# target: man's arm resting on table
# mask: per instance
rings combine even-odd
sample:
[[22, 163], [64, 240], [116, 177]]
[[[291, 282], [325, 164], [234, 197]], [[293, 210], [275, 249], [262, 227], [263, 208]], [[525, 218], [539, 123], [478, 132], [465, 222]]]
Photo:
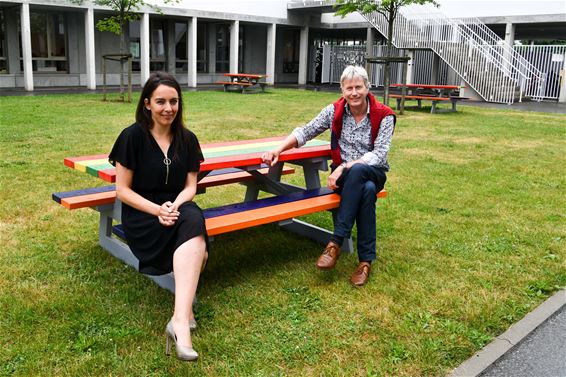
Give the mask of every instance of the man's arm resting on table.
[[284, 140], [278, 147], [262, 154], [262, 159], [264, 163], [268, 163], [273, 166], [278, 162], [280, 154], [285, 151], [292, 148], [297, 147], [298, 143], [296, 138], [293, 134], [289, 134]]

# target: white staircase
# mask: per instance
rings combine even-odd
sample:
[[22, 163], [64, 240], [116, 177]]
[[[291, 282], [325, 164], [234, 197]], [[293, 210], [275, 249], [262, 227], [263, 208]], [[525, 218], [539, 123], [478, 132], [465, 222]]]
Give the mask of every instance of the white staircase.
[[[431, 5], [412, 5], [401, 8], [395, 19], [392, 42], [395, 47], [403, 49], [431, 49], [453, 69], [472, 88], [486, 101], [510, 104], [523, 98], [527, 94], [534, 100], [540, 100], [545, 78], [543, 74], [516, 52], [486, 26], [475, 18], [449, 19]], [[361, 15], [384, 36], [388, 36], [388, 23], [382, 14], [376, 12]]]

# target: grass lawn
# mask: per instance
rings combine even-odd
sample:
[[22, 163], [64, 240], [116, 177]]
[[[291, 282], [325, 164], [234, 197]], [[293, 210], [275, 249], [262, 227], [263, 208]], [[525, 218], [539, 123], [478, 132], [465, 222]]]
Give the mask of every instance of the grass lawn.
[[[386, 187], [391, 195], [378, 203], [378, 258], [368, 285], [358, 290], [347, 281], [358, 260], [352, 255], [343, 256], [334, 272], [320, 273], [313, 266], [322, 246], [269, 225], [217, 237], [199, 288], [199, 304], [196, 314], [200, 327], [192, 339], [202, 358], [196, 363], [183, 363], [164, 355], [164, 328], [172, 312], [173, 296], [102, 250], [97, 243], [98, 214], [88, 209], [67, 211], [51, 200], [50, 193], [82, 188], [105, 183], [62, 166], [64, 157], [108, 152], [119, 132], [133, 121], [135, 105], [100, 101], [101, 95], [53, 95], [26, 97], [0, 97], [0, 261], [0, 375], [42, 375], [75, 376], [95, 375], [316, 376], [433, 376], [446, 374], [566, 283], [566, 136], [566, 116], [458, 106], [458, 113], [428, 114], [428, 110], [410, 111], [399, 118], [389, 159], [392, 167]], [[275, 89], [266, 94], [246, 95], [218, 92], [186, 92], [186, 121], [203, 143], [283, 135], [314, 117], [320, 109], [338, 96], [334, 93]], [[214, 188], [196, 199], [204, 207], [242, 200], [242, 186]], [[309, 221], [330, 229], [332, 220], [327, 212], [305, 217]], [[300, 184], [300, 174], [284, 179]]]

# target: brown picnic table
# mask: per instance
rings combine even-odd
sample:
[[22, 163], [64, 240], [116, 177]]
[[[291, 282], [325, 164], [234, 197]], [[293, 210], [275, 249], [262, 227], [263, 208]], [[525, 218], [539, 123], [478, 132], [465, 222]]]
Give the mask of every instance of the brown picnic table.
[[218, 82], [216, 83], [224, 86], [224, 91], [233, 90], [238, 91], [242, 93], [259, 88], [264, 92], [269, 83], [261, 80], [269, 76], [262, 74], [232, 73], [225, 73], [224, 76], [227, 77], [227, 80]]
[[424, 99], [432, 102], [431, 113], [438, 113], [437, 103], [442, 102], [449, 102], [452, 104], [452, 108], [446, 111], [456, 112], [456, 105], [458, 101], [467, 99], [469, 98], [461, 97], [456, 93], [460, 86], [450, 85], [424, 84], [392, 84], [391, 87], [397, 89], [401, 89], [406, 88], [407, 94], [403, 96], [402, 94], [391, 94], [389, 98], [395, 98], [397, 101], [397, 110], [401, 109], [403, 100], [408, 99], [417, 101], [417, 107], [421, 109], [421, 103]]

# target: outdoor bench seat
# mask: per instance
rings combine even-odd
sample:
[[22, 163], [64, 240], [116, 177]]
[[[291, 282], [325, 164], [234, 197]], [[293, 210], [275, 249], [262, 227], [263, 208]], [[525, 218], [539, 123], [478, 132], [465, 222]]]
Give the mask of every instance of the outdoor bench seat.
[[[407, 100], [417, 100], [417, 107], [420, 108], [422, 100], [427, 100], [432, 101], [431, 113], [437, 113], [438, 111], [436, 106], [438, 102], [450, 101], [452, 105], [452, 109], [447, 111], [456, 112], [456, 103], [461, 100], [465, 100], [469, 98], [463, 97], [452, 96], [446, 97], [440, 97], [432, 95], [406, 95], [403, 97]], [[389, 98], [395, 98], [397, 101], [397, 110], [400, 110], [401, 106], [401, 102], [402, 96], [399, 94], [391, 94]]]
[[[337, 208], [340, 202], [340, 196], [327, 188], [303, 190], [289, 194], [277, 196], [213, 208], [205, 209], [204, 214], [208, 235], [213, 236], [234, 231], [285, 220], [304, 215]], [[124, 233], [121, 224], [113, 226], [113, 233], [124, 240]], [[376, 195], [379, 199], [387, 196], [387, 192], [383, 190]]]
[[[55, 193], [52, 194], [52, 199], [69, 210], [108, 204], [113, 204], [116, 198], [115, 184], [107, 186], [77, 190]], [[244, 182], [253, 180], [255, 178], [250, 174], [237, 168], [231, 168], [227, 169], [222, 169], [213, 171], [198, 182], [198, 189], [203, 189], [226, 184]], [[295, 169], [290, 167], [284, 167], [282, 171], [283, 175], [295, 173]], [[268, 174], [268, 167], [258, 170], [263, 174]]]

